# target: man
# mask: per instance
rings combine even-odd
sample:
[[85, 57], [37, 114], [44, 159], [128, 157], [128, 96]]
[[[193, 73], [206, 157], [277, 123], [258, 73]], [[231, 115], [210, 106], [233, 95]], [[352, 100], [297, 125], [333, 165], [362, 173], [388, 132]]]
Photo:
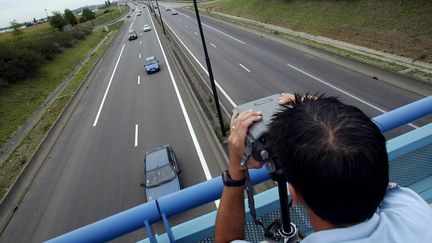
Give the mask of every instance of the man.
[[[280, 101], [286, 107], [275, 115], [269, 127], [268, 139], [271, 149], [271, 157], [280, 162], [289, 185], [289, 190], [294, 204], [301, 204], [305, 207], [314, 230], [312, 234], [306, 237], [302, 242], [432, 242], [432, 210], [422, 198], [409, 189], [395, 185], [389, 186], [388, 163], [385, 139], [377, 127], [365, 114], [355, 107], [343, 104], [337, 98], [321, 96], [316, 97], [285, 94]], [[225, 185], [218, 212], [215, 229], [215, 242], [229, 242], [235, 240], [243, 240], [245, 236], [245, 216], [243, 186], [239, 186], [244, 181], [246, 169], [239, 164], [245, 148], [245, 139], [249, 126], [261, 119], [261, 113], [257, 111], [248, 111], [240, 114], [234, 114], [231, 120], [231, 131], [229, 139], [229, 165], [226, 176], [230, 181], [224, 180]], [[249, 168], [258, 168], [263, 165], [251, 159], [248, 163]]]

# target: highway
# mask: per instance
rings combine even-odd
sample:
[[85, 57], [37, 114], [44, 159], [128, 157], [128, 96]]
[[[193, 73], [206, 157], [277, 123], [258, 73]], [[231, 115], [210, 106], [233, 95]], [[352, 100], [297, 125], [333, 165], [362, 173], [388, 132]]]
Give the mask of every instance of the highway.
[[[156, 33], [148, 8], [142, 8], [141, 16], [136, 15], [137, 9], [121, 30], [104, 57], [92, 72], [88, 86], [79, 103], [50, 152], [44, 164], [0, 238], [0, 242], [41, 242], [145, 202], [144, 190], [140, 185], [143, 181], [143, 158], [146, 151], [165, 144], [171, 144], [175, 151], [182, 169], [180, 177], [184, 188], [220, 175], [220, 169], [217, 163], [213, 145], [209, 141], [188, 91], [178, 80], [180, 75], [163, 49], [162, 33]], [[316, 93], [323, 92], [340, 97], [342, 101], [355, 105], [372, 117], [422, 98], [421, 96], [319, 58], [278, 42], [273, 41], [250, 32], [203, 17], [204, 30], [215, 77], [218, 84], [222, 105], [230, 111], [235, 105], [276, 93], [291, 91]], [[161, 12], [166, 25], [174, 34], [203, 76], [207, 76], [200, 37], [194, 14], [181, 8], [180, 5], [160, 4]], [[216, 209], [215, 204], [209, 204], [169, 220], [172, 225]], [[161, 64], [161, 71], [150, 75], [146, 74], [143, 65], [146, 56], [156, 56]], [[118, 240], [129, 242], [145, 238], [145, 233], [143, 229]], [[414, 125], [401, 128], [391, 136], [402, 133], [427, 123], [432, 119], [418, 120]], [[127, 41], [127, 33], [130, 28], [135, 29], [138, 34], [138, 40]], [[171, 11], [164, 11], [167, 6], [177, 9], [179, 15], [171, 15]], [[152, 27], [151, 32], [142, 32], [144, 23]], [[156, 231], [161, 232], [161, 227], [157, 224]]]
[[[339, 97], [342, 101], [360, 108], [371, 118], [422, 98], [422, 96], [371, 77], [335, 64], [326, 60], [298, 50], [286, 44], [280, 43], [252, 32], [216, 21], [201, 14], [204, 33], [215, 79], [220, 88], [218, 91], [221, 95], [221, 103], [230, 111], [234, 106], [240, 104], [269, 95], [286, 91], [293, 92], [325, 93]], [[160, 5], [162, 16], [166, 26], [173, 32], [175, 37], [186, 50], [204, 77], [207, 77], [205, 61], [197, 24], [195, 13], [185, 10], [183, 5], [165, 3]], [[406, 126], [388, 134], [389, 138], [404, 133], [417, 127], [429, 123], [432, 119], [421, 119], [411, 126]], [[176, 9], [179, 15], [173, 15], [166, 8]], [[389, 75], [387, 71], [382, 71], [385, 75]]]
[[[145, 194], [142, 186], [144, 167], [143, 160], [145, 152], [165, 144], [171, 144], [177, 156], [182, 171], [180, 178], [183, 186], [187, 187], [220, 175], [220, 170], [202, 126], [200, 125], [184, 87], [176, 79], [178, 72], [168, 64], [173, 62], [166, 59], [148, 11], [145, 7], [141, 16], [132, 15], [123, 27], [104, 58], [92, 73], [89, 85], [81, 100], [49, 154], [44, 164], [4, 232], [0, 238], [0, 242], [41, 242], [145, 202]], [[171, 219], [169, 223], [173, 225], [203, 213], [215, 210], [215, 204], [213, 203]], [[146, 56], [156, 56], [161, 63], [161, 71], [150, 75], [146, 74], [143, 65]], [[146, 236], [144, 229], [119, 240], [129, 242], [142, 239]], [[129, 28], [135, 29], [138, 34], [138, 40], [128, 41], [127, 36]], [[142, 27], [146, 23], [153, 29], [149, 32], [143, 32]], [[158, 233], [162, 230], [161, 225], [154, 227]]]

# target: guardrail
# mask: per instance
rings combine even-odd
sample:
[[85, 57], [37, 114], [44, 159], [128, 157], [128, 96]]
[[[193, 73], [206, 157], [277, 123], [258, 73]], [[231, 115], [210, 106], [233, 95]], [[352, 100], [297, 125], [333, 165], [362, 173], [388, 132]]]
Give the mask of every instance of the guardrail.
[[[160, 198], [155, 201], [151, 201], [80, 228], [47, 241], [50, 242], [103, 242], [111, 240], [141, 228], [145, 227], [151, 243], [156, 241], [149, 225], [162, 220], [163, 221], [169, 238], [173, 240], [173, 238], [167, 218], [177, 214], [216, 200], [220, 198], [223, 188], [221, 177], [218, 177]], [[432, 95], [394, 110], [371, 119], [375, 122], [382, 132], [386, 132], [425, 116], [432, 113]], [[269, 176], [265, 168], [250, 170], [253, 185], [257, 184], [269, 179]]]

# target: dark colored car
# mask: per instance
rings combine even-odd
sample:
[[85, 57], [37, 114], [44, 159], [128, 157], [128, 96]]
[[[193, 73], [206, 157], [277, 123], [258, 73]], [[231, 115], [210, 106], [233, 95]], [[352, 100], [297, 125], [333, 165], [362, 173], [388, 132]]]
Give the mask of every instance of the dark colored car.
[[146, 200], [149, 201], [158, 199], [158, 198], [180, 190], [181, 189], [180, 182], [178, 175], [180, 171], [176, 157], [174, 151], [170, 145], [164, 145], [161, 147], [157, 148], [150, 151], [146, 152], [144, 160], [144, 181]]
[[130, 30], [128, 34], [128, 37], [129, 41], [136, 39], [137, 39], [137, 35], [135, 31], [136, 30]]
[[154, 56], [151, 56], [146, 58], [144, 66], [148, 74], [160, 71], [160, 67], [159, 62]]

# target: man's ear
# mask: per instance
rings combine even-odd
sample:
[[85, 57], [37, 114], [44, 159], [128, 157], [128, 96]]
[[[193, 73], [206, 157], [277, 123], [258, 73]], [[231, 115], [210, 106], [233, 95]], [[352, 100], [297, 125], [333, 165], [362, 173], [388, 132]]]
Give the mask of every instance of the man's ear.
[[296, 189], [290, 184], [289, 185], [289, 190], [292, 200], [293, 204], [296, 205], [301, 203], [300, 196]]

